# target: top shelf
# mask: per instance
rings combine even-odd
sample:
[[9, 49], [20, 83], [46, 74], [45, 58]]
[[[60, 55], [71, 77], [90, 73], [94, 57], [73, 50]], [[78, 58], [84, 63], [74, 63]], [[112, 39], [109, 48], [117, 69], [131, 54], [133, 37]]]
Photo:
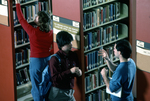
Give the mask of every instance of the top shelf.
[[[99, 3], [99, 4], [88, 7], [84, 7], [83, 10], [84, 11], [95, 8], [99, 6], [107, 4], [118, 0], [108, 0], [110, 1]], [[84, 4], [83, 3], [83, 5], [84, 5]]]
[[[25, 3], [20, 3], [21, 6], [26, 5], [37, 2], [37, 0], [30, 0], [32, 1], [23, 2]], [[16, 8], [15, 4], [13, 7], [14, 8]]]

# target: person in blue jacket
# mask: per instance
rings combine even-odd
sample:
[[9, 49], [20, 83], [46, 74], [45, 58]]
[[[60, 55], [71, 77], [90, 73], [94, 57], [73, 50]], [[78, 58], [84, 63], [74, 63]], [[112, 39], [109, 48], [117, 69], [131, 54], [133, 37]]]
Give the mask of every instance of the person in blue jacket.
[[119, 58], [120, 62], [120, 64], [118, 65], [115, 64], [111, 61], [110, 60], [107, 53], [104, 49], [100, 50], [99, 49], [100, 56], [102, 56], [105, 60], [109, 69], [113, 72], [112, 79], [109, 79], [107, 75], [108, 71], [106, 68], [104, 68], [101, 70], [101, 74], [106, 85], [106, 87], [111, 91], [109, 92], [114, 92], [121, 88], [122, 86], [122, 93], [121, 97], [116, 97], [118, 96], [111, 95], [111, 101], [134, 101], [132, 93], [132, 90], [134, 82], [136, 71], [136, 66], [134, 60], [130, 58], [131, 52], [132, 54], [132, 49], [130, 43], [126, 40], [122, 40], [117, 42], [116, 42], [114, 46], [114, 54], [116, 58]]

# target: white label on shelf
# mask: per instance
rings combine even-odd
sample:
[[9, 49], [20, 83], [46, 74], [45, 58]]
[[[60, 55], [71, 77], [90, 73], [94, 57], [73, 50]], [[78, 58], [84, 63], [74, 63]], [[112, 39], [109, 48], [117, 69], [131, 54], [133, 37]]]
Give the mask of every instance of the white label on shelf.
[[7, 6], [7, 0], [1, 0], [1, 3], [6, 6]]
[[7, 16], [8, 16], [8, 7], [4, 5], [0, 5], [0, 15]]
[[144, 42], [140, 41], [137, 40], [136, 43], [137, 46], [145, 48], [144, 47]]
[[72, 21], [72, 23], [74, 27], [78, 27], [79, 29], [79, 22]]
[[59, 17], [55, 16], [53, 16], [53, 20], [59, 22]]
[[[70, 33], [72, 36], [74, 41], [75, 40], [80, 41], [80, 35], [77, 35]], [[57, 34], [60, 30], [61, 32], [61, 30], [54, 28], [53, 29], [54, 34]]]
[[137, 46], [136, 49], [137, 52], [147, 56], [150, 56], [150, 50], [144, 49]]

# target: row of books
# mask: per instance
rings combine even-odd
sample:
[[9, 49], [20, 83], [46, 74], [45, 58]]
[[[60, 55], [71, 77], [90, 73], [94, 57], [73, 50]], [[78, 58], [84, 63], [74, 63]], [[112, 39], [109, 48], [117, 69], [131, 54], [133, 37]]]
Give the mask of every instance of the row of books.
[[[87, 75], [86, 74], [85, 81], [85, 90], [86, 92], [95, 88], [100, 87], [98, 86], [103, 86], [105, 84], [103, 80], [102, 75], [100, 73], [101, 69], [97, 69], [99, 70], [96, 70], [91, 73]], [[109, 77], [113, 76], [112, 75], [112, 72], [108, 69], [109, 71], [107, 75]], [[102, 68], [109, 68], [107, 66], [105, 67]]]
[[17, 50], [16, 54], [15, 52], [15, 57], [16, 67], [22, 65], [26, 63], [29, 63], [30, 55], [30, 49], [29, 48], [26, 48], [22, 49]]
[[86, 92], [93, 89], [98, 87], [104, 85], [103, 79], [102, 78], [98, 70], [96, 71], [95, 71], [92, 73], [88, 74], [85, 78], [85, 92]]
[[29, 41], [29, 37], [25, 30], [23, 29], [16, 29], [14, 32], [14, 44], [15, 46], [20, 45], [26, 43], [30, 42]]
[[112, 0], [83, 0], [83, 8], [85, 8], [96, 5], [106, 2], [110, 1]]
[[17, 83], [17, 86], [24, 84], [30, 81], [30, 79], [29, 70], [27, 68], [29, 67], [24, 67], [26, 68], [20, 69], [16, 72], [16, 77], [17, 81], [16, 79]]
[[118, 39], [119, 34], [118, 31], [119, 24], [112, 24], [114, 25], [110, 25], [105, 27], [100, 27], [99, 29], [95, 30], [92, 32], [88, 32], [84, 34], [84, 49], [85, 51], [90, 50], [93, 48], [97, 47], [98, 46], [103, 45], [107, 43], [115, 40]]
[[[23, 14], [25, 19], [29, 22], [29, 21], [33, 21], [37, 15], [38, 11], [47, 11], [48, 13], [49, 9], [48, 6], [48, 2], [44, 2], [46, 1], [42, 2], [35, 2], [35, 4], [23, 6], [21, 7], [22, 11]], [[13, 10], [13, 16], [14, 22], [14, 26], [18, 24], [19, 24], [19, 22], [17, 16], [16, 10]]]
[[[102, 65], [106, 64], [103, 58], [102, 57], [101, 55], [100, 57], [98, 51], [100, 50], [96, 50], [91, 52], [90, 52], [85, 55], [85, 67], [86, 71], [96, 68], [97, 68], [101, 65]], [[108, 46], [104, 48], [108, 54], [109, 57], [111, 61], [115, 61], [116, 59], [115, 55], [114, 57], [113, 49], [113, 45], [109, 45], [111, 46]], [[103, 49], [103, 47], [98, 48], [101, 49]]]
[[104, 89], [101, 89], [97, 90], [94, 92], [87, 95], [86, 96], [86, 101], [110, 101], [110, 96], [107, 92], [106, 94], [106, 90]]
[[113, 3], [108, 5], [102, 6], [99, 7], [94, 9], [94, 10], [86, 12], [83, 13], [83, 29], [85, 30], [90, 28], [95, 27], [99, 25], [107, 22], [112, 21], [120, 17], [120, 4], [119, 2], [115, 2]]
[[102, 64], [103, 60], [102, 56], [98, 56], [98, 50], [94, 50], [96, 51], [93, 51], [89, 53], [88, 52], [85, 56], [85, 67], [86, 71], [90, 70], [99, 66], [103, 64], [103, 62]]

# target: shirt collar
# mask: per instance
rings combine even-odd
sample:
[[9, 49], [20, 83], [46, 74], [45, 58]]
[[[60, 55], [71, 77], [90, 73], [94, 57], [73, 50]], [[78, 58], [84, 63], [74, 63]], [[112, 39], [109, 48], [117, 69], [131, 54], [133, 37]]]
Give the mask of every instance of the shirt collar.
[[65, 57], [69, 57], [67, 56], [71, 53], [69, 52], [68, 54], [61, 50], [59, 50], [61, 54], [65, 56]]

